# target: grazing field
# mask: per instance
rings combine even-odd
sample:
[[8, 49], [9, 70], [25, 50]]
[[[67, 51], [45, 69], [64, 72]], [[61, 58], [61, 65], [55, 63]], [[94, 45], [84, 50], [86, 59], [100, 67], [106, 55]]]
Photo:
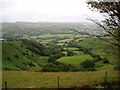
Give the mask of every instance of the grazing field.
[[66, 48], [63, 49], [65, 50], [70, 50], [75, 51], [73, 50], [78, 50], [78, 48], [70, 47]]
[[59, 59], [57, 59], [57, 61], [68, 64], [79, 65], [79, 64], [87, 59], [93, 60], [91, 59], [93, 58], [89, 55], [82, 55], [78, 56], [69, 56], [63, 57]]
[[[76, 54], [74, 55], [82, 55], [84, 53], [81, 51], [72, 51]], [[63, 52], [66, 56], [67, 55], [67, 51], [63, 51], [62, 54]]]
[[60, 40], [59, 43], [63, 43], [61, 42], [65, 43], [63, 42], [68, 42], [74, 39], [63, 39], [65, 40]]
[[92, 49], [91, 52], [96, 54], [99, 55], [101, 56], [99, 57], [105, 58], [103, 57], [110, 59], [108, 60], [112, 63], [117, 63], [115, 62], [119, 59], [118, 58], [115, 53], [114, 49], [111, 44], [108, 43], [103, 40], [101, 40], [97, 38], [88, 38], [84, 39], [81, 43], [80, 41], [79, 45], [86, 48], [91, 48]]
[[[60, 82], [60, 88], [71, 88], [80, 87], [84, 87], [88, 85], [92, 85], [91, 86], [98, 84], [98, 85], [103, 82], [104, 82], [105, 72], [106, 71], [96, 71], [92, 72], [94, 71], [80, 72], [36, 72], [28, 71], [30, 72], [26, 71], [3, 71], [2, 85], [3, 89], [5, 87], [4, 84], [5, 80], [6, 80], [8, 84], [8, 88], [57, 88], [57, 81], [58, 75], [60, 79], [59, 84]], [[115, 73], [117, 72], [113, 71], [108, 71], [107, 80], [109, 83], [111, 80], [115, 80]]]

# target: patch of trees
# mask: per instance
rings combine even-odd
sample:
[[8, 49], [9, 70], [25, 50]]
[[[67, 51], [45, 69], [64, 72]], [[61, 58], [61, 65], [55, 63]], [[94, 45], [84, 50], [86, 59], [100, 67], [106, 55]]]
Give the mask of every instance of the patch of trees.
[[68, 45], [68, 47], [74, 47], [78, 46], [78, 43], [76, 42], [73, 41], [75, 40], [72, 40], [67, 43]]
[[94, 65], [95, 67], [95, 62], [92, 60], [87, 60], [85, 61], [80, 64], [82, 67], [83, 68], [87, 71], [95, 71]]
[[45, 47], [41, 44], [34, 41], [25, 39], [21, 39], [22, 43], [22, 44], [26, 46], [26, 48], [35, 53], [40, 55], [44, 55], [44, 51], [43, 53]]
[[55, 45], [51, 43], [47, 45], [44, 45], [40, 43], [38, 43], [35, 41], [24, 39], [20, 40], [24, 43], [21, 44], [23, 45], [28, 49], [33, 52], [42, 56], [49, 56], [55, 54], [59, 54], [62, 50], [63, 52], [63, 47]]
[[67, 56], [74, 56], [74, 52], [72, 51], [67, 51]]
[[27, 62], [27, 66], [28, 65], [31, 67], [36, 65], [32, 62]]
[[76, 68], [70, 64], [68, 65], [55, 61], [56, 62], [50, 63], [49, 63], [43, 67], [41, 71], [44, 72], [59, 72], [72, 71], [76, 71]]
[[109, 60], [106, 58], [104, 58], [103, 61], [103, 63], [109, 63]]
[[114, 70], [120, 70], [120, 65], [116, 65], [114, 68]]
[[63, 51], [63, 47], [62, 46], [58, 46], [53, 44], [48, 44], [50, 45], [46, 45], [45, 48], [44, 52], [46, 56], [49, 56], [54, 54], [58, 54]]
[[20, 57], [16, 54], [15, 53], [14, 57], [18, 58]]
[[105, 60], [99, 56], [101, 55], [99, 55], [94, 54], [90, 51], [93, 49], [89, 48], [89, 49], [79, 46], [79, 50], [82, 51], [83, 51], [84, 54], [88, 54], [92, 56], [93, 57], [95, 62], [103, 60]]
[[53, 62], [57, 59], [61, 58], [62, 57], [66, 55], [63, 53], [58, 53], [60, 54], [50, 55], [48, 61], [49, 62]]

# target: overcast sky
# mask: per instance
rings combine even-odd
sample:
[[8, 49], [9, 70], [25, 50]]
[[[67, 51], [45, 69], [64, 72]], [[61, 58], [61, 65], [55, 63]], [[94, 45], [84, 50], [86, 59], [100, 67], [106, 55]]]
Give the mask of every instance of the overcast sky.
[[2, 14], [2, 20], [0, 20], [1, 23], [1, 21], [6, 22], [14, 22], [18, 21], [25, 22], [23, 21], [30, 22], [86, 22], [87, 20], [86, 21], [87, 16], [94, 19], [102, 19], [102, 17], [98, 12], [94, 12], [92, 11], [87, 7], [86, 0], [0, 0], [0, 11]]

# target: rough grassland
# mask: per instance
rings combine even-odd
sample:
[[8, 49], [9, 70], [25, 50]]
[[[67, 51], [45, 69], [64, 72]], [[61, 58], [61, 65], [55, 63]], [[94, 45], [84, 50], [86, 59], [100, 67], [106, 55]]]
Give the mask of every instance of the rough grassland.
[[[104, 81], [105, 73], [105, 71], [96, 71], [92, 72], [94, 71], [84, 72], [40, 72], [24, 71], [3, 71], [2, 85], [3, 89], [5, 87], [4, 84], [5, 80], [7, 80], [8, 84], [8, 88], [57, 88], [57, 79], [59, 75], [60, 79], [60, 88], [70, 88], [79, 87], [87, 85], [93, 85], [98, 84]], [[111, 81], [111, 80], [115, 79], [115, 73], [117, 72], [113, 71], [108, 71], [107, 80], [107, 81]]]

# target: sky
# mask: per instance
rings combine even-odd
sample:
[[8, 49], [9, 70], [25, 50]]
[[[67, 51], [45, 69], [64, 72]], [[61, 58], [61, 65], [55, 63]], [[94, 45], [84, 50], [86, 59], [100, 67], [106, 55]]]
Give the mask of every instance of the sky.
[[85, 18], [90, 18], [99, 20], [103, 19], [103, 18], [100, 13], [92, 11], [87, 7], [86, 0], [0, 0], [0, 10], [2, 19], [0, 19], [0, 22], [85, 22], [89, 21]]

